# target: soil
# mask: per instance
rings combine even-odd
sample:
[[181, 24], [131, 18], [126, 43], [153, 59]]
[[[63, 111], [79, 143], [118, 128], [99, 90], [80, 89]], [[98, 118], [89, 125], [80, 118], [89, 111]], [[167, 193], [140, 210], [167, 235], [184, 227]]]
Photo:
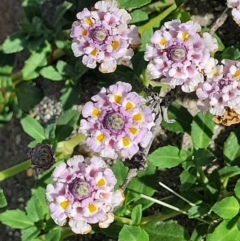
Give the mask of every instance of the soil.
[[[31, 139], [22, 129], [18, 119], [13, 119], [0, 130], [0, 155], [1, 165], [0, 170], [3, 170], [27, 159], [28, 145]], [[26, 171], [0, 182], [0, 187], [3, 188], [8, 204], [8, 209], [24, 209], [25, 203], [30, 197], [32, 188], [34, 184], [34, 178], [31, 174], [31, 171]], [[203, 26], [210, 27], [225, 8], [225, 1], [190, 0], [185, 3], [185, 9], [191, 13], [193, 20], [198, 22]], [[24, 20], [24, 15], [21, 6], [21, 0], [1, 0], [0, 3], [0, 43], [2, 43], [7, 36], [18, 29], [18, 24]], [[220, 37], [225, 45], [228, 46], [235, 44], [239, 37], [240, 29], [232, 19], [230, 15], [230, 11], [227, 12], [229, 16], [224, 24], [216, 32]], [[170, 133], [161, 133], [160, 131], [158, 140], [161, 140], [160, 145], [173, 144], [187, 146], [191, 145], [190, 138], [186, 135], [183, 136]], [[215, 154], [220, 158], [223, 144], [229, 133], [229, 132], [236, 127], [226, 128], [219, 125], [216, 129], [215, 139], [213, 141], [212, 148]], [[43, 80], [41, 82], [43, 89], [48, 90], [44, 93], [46, 98], [55, 101], [49, 103], [59, 103], [59, 92], [61, 85], [54, 83], [49, 83]], [[0, 223], [0, 241], [20, 241], [20, 232], [7, 227]], [[170, 172], [165, 171], [160, 173], [160, 180], [169, 180], [166, 184], [177, 191], [178, 183], [179, 169]], [[182, 98], [180, 101], [194, 113], [196, 112], [195, 101], [195, 97], [191, 98]], [[180, 222], [188, 228], [189, 224], [182, 220]], [[20, 64], [24, 61], [20, 57], [18, 60]], [[159, 188], [159, 191], [163, 192], [163, 190]], [[40, 112], [39, 105], [37, 110]]]

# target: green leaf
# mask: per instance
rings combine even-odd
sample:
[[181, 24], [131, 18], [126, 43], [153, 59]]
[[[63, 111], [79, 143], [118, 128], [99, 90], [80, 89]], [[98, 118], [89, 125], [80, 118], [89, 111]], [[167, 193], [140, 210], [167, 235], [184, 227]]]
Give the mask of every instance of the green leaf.
[[45, 139], [45, 133], [43, 128], [39, 123], [39, 122], [30, 116], [25, 116], [27, 117], [22, 118], [20, 122], [24, 131], [29, 135], [40, 142]]
[[171, 168], [177, 166], [186, 160], [180, 157], [180, 151], [177, 147], [173, 146], [164, 146], [166, 147], [161, 147], [156, 150], [149, 155], [149, 162], [150, 162], [154, 165], [160, 168]]
[[236, 198], [234, 197], [227, 197], [223, 199], [215, 204], [214, 205], [212, 208], [213, 211], [219, 216], [224, 219], [230, 219], [234, 217], [238, 214], [239, 210], [239, 204]]
[[240, 58], [240, 50], [237, 48], [233, 46], [229, 46], [231, 47], [228, 47], [223, 51], [222, 56], [223, 59], [227, 59], [236, 60]]
[[33, 222], [37, 222], [44, 219], [45, 212], [44, 214], [42, 206], [38, 198], [37, 199], [36, 195], [35, 195], [31, 197], [31, 198], [27, 203], [26, 207], [26, 211], [28, 216]]
[[40, 232], [36, 226], [32, 226], [22, 230], [21, 235], [21, 241], [31, 241], [35, 238], [37, 237]]
[[134, 24], [144, 21], [148, 20], [149, 16], [148, 18], [148, 14], [140, 9], [138, 9], [131, 12], [131, 14], [132, 20], [131, 18], [130, 24], [133, 24], [134, 22]]
[[125, 193], [126, 195], [125, 203], [127, 204], [133, 201], [135, 201], [141, 198], [142, 199], [140, 196], [140, 194], [144, 194], [148, 196], [152, 196], [155, 191], [155, 185], [157, 184], [151, 181], [157, 179], [156, 174], [156, 167], [154, 166], [150, 163], [148, 163], [148, 167], [143, 171], [138, 173], [137, 177], [133, 178], [128, 185]]
[[131, 218], [133, 222], [134, 225], [138, 225], [140, 223], [142, 216], [142, 205], [140, 204], [138, 205], [136, 205], [132, 210], [131, 214]]
[[240, 179], [239, 179], [236, 184], [234, 190], [235, 194], [238, 199], [240, 199]]
[[193, 168], [188, 170], [183, 170], [183, 171], [180, 175], [180, 179], [182, 186], [181, 184], [180, 191], [185, 191], [189, 189], [189, 188], [193, 186], [197, 178], [196, 176], [197, 176], [196, 170], [197, 169]]
[[59, 81], [63, 79], [62, 75], [52, 66], [46, 66], [48, 67], [44, 67], [40, 70], [40, 74], [45, 78], [56, 81]]
[[115, 190], [119, 189], [122, 184], [123, 184], [126, 179], [128, 171], [128, 169], [123, 163], [123, 161], [118, 161], [111, 167], [113, 168], [111, 168], [117, 180], [117, 183], [115, 185]]
[[196, 148], [205, 148], [208, 146], [211, 139], [213, 135], [214, 123], [212, 120], [212, 115], [209, 113], [205, 114], [199, 113], [199, 114], [195, 116], [191, 125], [191, 133], [193, 144]]
[[56, 133], [56, 138], [58, 141], [62, 141], [69, 137], [74, 128], [74, 127], [79, 119], [80, 113], [79, 111], [73, 110], [68, 110], [64, 112], [60, 115], [60, 116], [56, 122], [56, 128], [55, 135]]
[[240, 128], [237, 128], [233, 133], [232, 131], [224, 144], [223, 153], [224, 160], [227, 164], [232, 165], [239, 165], [240, 163], [240, 148], [239, 144], [240, 134]]
[[147, 65], [146, 61], [144, 61], [144, 52], [138, 52], [133, 56], [132, 61], [132, 63], [134, 72], [136, 75], [140, 76], [145, 69], [146, 69], [146, 65]]
[[132, 8], [130, 9], [136, 8], [140, 8], [140, 7], [145, 5], [151, 2], [151, 0], [130, 0], [132, 1], [126, 0], [118, 0], [119, 3], [121, 8], [125, 8], [127, 9]]
[[48, 233], [46, 234], [45, 241], [59, 241], [61, 236], [61, 232], [59, 228], [58, 229], [52, 230]]
[[80, 93], [80, 91], [74, 86], [69, 83], [67, 84], [66, 84], [64, 89], [62, 90], [62, 94], [60, 98], [60, 100], [64, 110], [66, 110], [70, 108], [74, 105], [79, 103]]
[[56, 125], [55, 123], [50, 123], [52, 124], [47, 125], [45, 129], [45, 133], [46, 139], [53, 141], [55, 139], [55, 135]]
[[139, 51], [143, 51], [141, 52], [145, 51], [146, 47], [146, 45], [150, 40], [150, 38], [153, 34], [153, 29], [151, 28], [149, 28], [141, 34], [141, 46], [139, 47]]
[[162, 240], [167, 241], [182, 241], [189, 240], [189, 236], [188, 235], [181, 226], [172, 221], [163, 222], [161, 221], [152, 221], [142, 226], [146, 231], [149, 235], [149, 240], [152, 241], [158, 241]]
[[[16, 86], [16, 91], [18, 102], [19, 108], [26, 112], [28, 112], [43, 99], [43, 94], [41, 90], [37, 87], [35, 83], [31, 82], [22, 82]], [[27, 99], [26, 97], [27, 95]]]
[[34, 225], [34, 222], [22, 211], [18, 209], [14, 210], [8, 210], [2, 213], [0, 213], [0, 221], [4, 224], [13, 228], [20, 229], [24, 229]]
[[188, 110], [181, 105], [175, 102], [173, 102], [173, 103], [168, 109], [168, 115], [169, 119], [173, 119], [177, 121], [173, 123], [168, 123], [163, 121], [161, 124], [165, 130], [168, 130], [177, 133], [182, 133], [186, 132], [190, 133], [191, 128], [190, 127], [190, 123], [192, 122], [193, 118], [193, 117], [188, 111]]
[[6, 206], [7, 206], [7, 201], [4, 194], [3, 190], [0, 188], [0, 208], [2, 208]]
[[215, 158], [215, 157], [209, 150], [205, 149], [199, 149], [194, 151], [194, 156], [193, 163], [198, 166], [205, 166], [211, 163]]
[[[14, 54], [5, 54], [1, 52], [0, 53], [0, 78], [1, 80], [1, 76], [8, 77], [11, 73], [13, 68], [14, 60]], [[1, 83], [0, 85], [1, 87]]]
[[22, 51], [26, 44], [26, 42], [25, 37], [26, 37], [23, 33], [19, 32], [17, 32], [7, 37], [5, 41], [4, 41], [2, 45], [2, 49], [4, 53], [9, 54], [18, 52]]
[[226, 166], [224, 167], [218, 171], [219, 173], [220, 178], [223, 179], [232, 177], [240, 174], [240, 167], [236, 166], [230, 166], [232, 167]]
[[118, 241], [149, 241], [149, 237], [146, 231], [140, 227], [134, 226], [124, 225], [119, 234], [119, 237]]
[[44, 46], [41, 47], [41, 51], [33, 51], [28, 59], [26, 60], [22, 70], [23, 78], [25, 80], [30, 80], [35, 78], [39, 76], [39, 74], [36, 69], [47, 65], [47, 52], [48, 54], [51, 50], [51, 45], [46, 41], [45, 40]]
[[223, 220], [213, 231], [213, 233], [209, 233], [207, 236], [206, 241], [239, 241], [240, 239], [240, 233], [237, 224], [238, 218], [235, 218], [231, 220]]
[[72, 4], [72, 3], [66, 1], [57, 6], [56, 11], [54, 17], [54, 22], [53, 26], [56, 27], [58, 27], [59, 22], [62, 20], [63, 16], [66, 12], [67, 10], [71, 8]]

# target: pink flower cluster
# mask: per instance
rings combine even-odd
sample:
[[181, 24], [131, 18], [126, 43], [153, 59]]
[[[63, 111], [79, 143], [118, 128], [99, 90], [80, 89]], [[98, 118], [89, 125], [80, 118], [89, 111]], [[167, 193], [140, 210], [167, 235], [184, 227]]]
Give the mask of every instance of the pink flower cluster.
[[189, 92], [194, 91], [197, 85], [201, 82], [203, 82], [203, 72], [209, 61], [211, 52], [215, 52], [218, 47], [216, 39], [212, 38], [209, 33], [200, 34], [201, 26], [197, 23], [190, 21], [183, 23], [179, 20], [171, 20], [173, 21], [165, 22], [164, 24], [159, 30], [155, 31], [146, 47], [146, 49], [144, 57], [146, 61], [149, 61], [147, 68], [148, 73], [151, 79], [155, 79], [160, 78], [161, 83], [166, 83], [173, 87], [181, 84], [183, 92]]
[[227, 5], [229, 8], [233, 8], [232, 9], [231, 13], [234, 20], [239, 26], [240, 24], [240, 0], [227, 0]]
[[56, 167], [52, 174], [52, 178], [53, 184], [48, 184], [46, 191], [46, 198], [49, 205], [50, 213], [52, 218], [58, 225], [62, 226], [68, 223], [74, 233], [81, 234], [85, 234], [91, 231], [91, 224], [96, 224], [97, 222], [100, 228], [107, 228], [114, 219], [112, 212], [114, 208], [122, 203], [124, 199], [123, 193], [120, 189], [114, 192], [114, 186], [116, 183], [116, 179], [111, 169], [107, 168], [106, 164], [101, 158], [97, 157], [87, 158], [85, 159], [80, 155], [73, 157], [66, 162], [68, 163], [62, 162]]
[[133, 25], [128, 26], [128, 22], [132, 19], [125, 9], [119, 9], [118, 3], [114, 0], [108, 0], [95, 3], [94, 7], [90, 12], [86, 7], [76, 15], [78, 20], [73, 23], [70, 36], [73, 38], [72, 47], [73, 52], [76, 57], [83, 56], [82, 62], [89, 68], [95, 68], [98, 62], [100, 64], [99, 69], [101, 72], [106, 73], [114, 72], [118, 63], [124, 62], [128, 63], [133, 55], [133, 51], [132, 48], [140, 45], [140, 40], [137, 27]]
[[214, 115], [221, 116], [223, 115], [226, 107], [230, 107], [232, 109], [238, 114], [240, 114], [240, 63], [230, 60], [224, 60], [218, 65], [217, 60], [211, 59], [209, 67], [209, 71], [211, 68], [211, 71], [207, 72], [207, 80], [203, 83], [200, 84], [196, 91], [196, 93], [199, 99], [198, 104], [199, 109], [204, 112], [209, 111]]
[[119, 156], [125, 158], [130, 158], [139, 151], [139, 145], [145, 148], [152, 138], [151, 126], [154, 126], [153, 117], [151, 110], [148, 106], [145, 105], [146, 100], [138, 95], [136, 92], [131, 92], [131, 85], [123, 82], [118, 82], [115, 84], [110, 86], [108, 91], [104, 88], [101, 89], [100, 93], [92, 97], [92, 101], [87, 102], [82, 109], [82, 116], [86, 119], [82, 119], [80, 123], [80, 131], [87, 136], [86, 143], [94, 152], [100, 153], [100, 156], [115, 159]]

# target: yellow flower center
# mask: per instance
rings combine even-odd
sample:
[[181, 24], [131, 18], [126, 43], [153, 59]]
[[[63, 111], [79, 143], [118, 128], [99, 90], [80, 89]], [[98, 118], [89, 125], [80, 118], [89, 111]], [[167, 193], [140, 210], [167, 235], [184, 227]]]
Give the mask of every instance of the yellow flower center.
[[97, 137], [96, 135], [96, 139], [100, 142], [102, 142], [104, 140], [105, 136], [102, 132], [101, 135], [100, 133]]
[[159, 42], [160, 45], [165, 45], [167, 41], [165, 40], [167, 39], [161, 38]]
[[105, 179], [102, 178], [98, 181], [97, 181], [96, 185], [99, 187], [107, 185], [106, 184], [106, 183]]
[[125, 108], [126, 111], [128, 111], [132, 109], [133, 108], [133, 104], [131, 102], [127, 102]]
[[63, 201], [59, 204], [63, 209], [66, 209], [69, 204], [69, 201], [67, 200], [65, 200]]
[[240, 70], [236, 70], [234, 74], [233, 75], [234, 78], [238, 77], [240, 74]]
[[182, 38], [185, 42], [186, 41], [190, 38], [190, 36], [187, 32], [183, 31], [182, 34]]
[[96, 212], [97, 208], [95, 205], [90, 203], [89, 205], [88, 203], [88, 208], [90, 212], [91, 213], [92, 213]]
[[120, 43], [119, 41], [113, 40], [111, 44], [111, 45], [113, 49], [114, 50], [115, 50], [119, 47]]
[[141, 113], [138, 113], [134, 115], [133, 118], [134, 121], [141, 121], [142, 120], [142, 116]]
[[132, 133], [134, 136], [136, 134], [138, 129], [134, 127], [130, 127], [129, 129], [130, 133]]
[[94, 108], [92, 112], [92, 115], [95, 116], [99, 116], [101, 112], [96, 108]]
[[91, 19], [89, 17], [84, 19], [85, 24], [88, 24], [86, 25], [91, 26], [93, 24]]
[[124, 148], [125, 147], [130, 145], [130, 142], [128, 138], [127, 137], [123, 137], [122, 140]]
[[120, 102], [122, 98], [122, 96], [118, 95], [114, 95], [114, 100], [116, 103], [120, 103]]
[[97, 49], [95, 47], [90, 53], [91, 55], [96, 56], [97, 52]]

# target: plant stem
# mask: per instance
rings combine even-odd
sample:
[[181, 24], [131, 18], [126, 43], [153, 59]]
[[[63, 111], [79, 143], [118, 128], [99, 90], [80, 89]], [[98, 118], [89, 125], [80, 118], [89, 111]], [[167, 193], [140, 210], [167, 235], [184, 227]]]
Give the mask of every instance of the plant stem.
[[203, 183], [207, 183], [208, 181], [208, 179], [202, 169], [202, 167], [197, 167], [197, 170]]
[[21, 172], [30, 168], [31, 166], [31, 161], [29, 160], [27, 160], [23, 162], [6, 169], [0, 172], [0, 181], [6, 180], [5, 179], [17, 174]]
[[132, 220], [127, 218], [121, 217], [114, 215], [114, 220], [120, 223], [131, 225], [133, 225], [133, 224]]
[[139, 33], [141, 34], [148, 29], [152, 28], [166, 17], [173, 11], [177, 8], [176, 4], [174, 4], [172, 5], [164, 11], [157, 16], [151, 19], [150, 21], [143, 25], [138, 28]]

